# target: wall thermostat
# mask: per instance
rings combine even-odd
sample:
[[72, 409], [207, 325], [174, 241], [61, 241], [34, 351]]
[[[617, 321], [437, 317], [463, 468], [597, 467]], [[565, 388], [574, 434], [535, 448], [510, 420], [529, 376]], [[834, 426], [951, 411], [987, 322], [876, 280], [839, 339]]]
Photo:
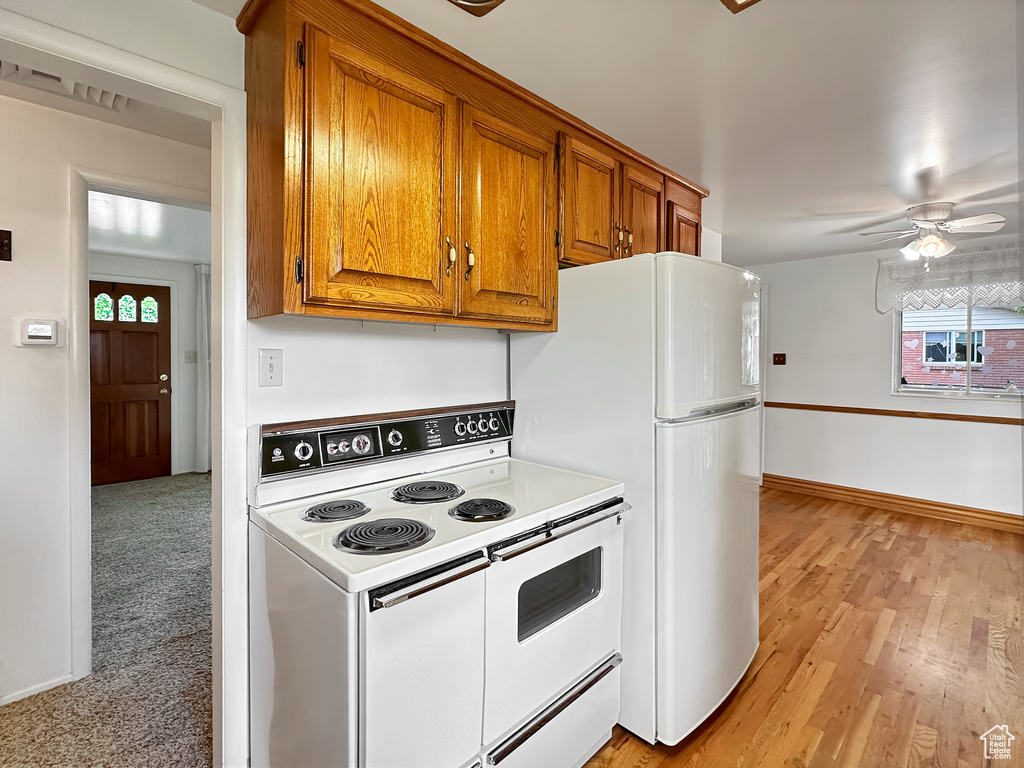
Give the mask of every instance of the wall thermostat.
[[20, 319], [20, 346], [58, 346], [60, 341], [60, 324], [58, 320], [52, 319]]

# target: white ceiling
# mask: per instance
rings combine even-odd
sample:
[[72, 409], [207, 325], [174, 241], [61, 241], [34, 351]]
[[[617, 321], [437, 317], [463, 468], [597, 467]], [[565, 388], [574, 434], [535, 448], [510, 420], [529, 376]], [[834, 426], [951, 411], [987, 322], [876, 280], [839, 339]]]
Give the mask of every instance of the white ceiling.
[[89, 228], [88, 239], [90, 253], [95, 253], [191, 263], [211, 263], [211, 215], [209, 210], [164, 203], [143, 198], [110, 193], [91, 189], [89, 193]]
[[[726, 261], [747, 265], [864, 251], [872, 240], [856, 234], [863, 229], [898, 229], [904, 208], [926, 199], [958, 202], [955, 218], [994, 210], [1008, 217], [1007, 228], [992, 238], [1001, 242], [1017, 234], [1017, 116], [1014, 0], [765, 0], [734, 16], [716, 0], [508, 0], [484, 18], [476, 18], [443, 0], [379, 0], [380, 4], [519, 83], [712, 191], [705, 205], [705, 224], [722, 233]], [[230, 16], [241, 8], [242, 0], [195, 0]], [[966, 247], [986, 242], [982, 235], [959, 235], [954, 242]], [[892, 242], [877, 250], [892, 253]]]

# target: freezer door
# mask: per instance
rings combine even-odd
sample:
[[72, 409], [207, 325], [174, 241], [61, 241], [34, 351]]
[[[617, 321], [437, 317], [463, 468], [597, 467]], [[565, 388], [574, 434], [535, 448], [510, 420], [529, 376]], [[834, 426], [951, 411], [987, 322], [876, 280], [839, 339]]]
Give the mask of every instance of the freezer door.
[[759, 310], [759, 278], [742, 269], [693, 257], [667, 253], [656, 256], [657, 292], [657, 418], [684, 418], [695, 408], [757, 396], [760, 388], [758, 340]]
[[675, 745], [718, 707], [744, 674], [758, 646], [758, 527], [759, 407], [704, 420], [656, 426], [657, 473], [658, 581], [657, 613], [657, 740]]

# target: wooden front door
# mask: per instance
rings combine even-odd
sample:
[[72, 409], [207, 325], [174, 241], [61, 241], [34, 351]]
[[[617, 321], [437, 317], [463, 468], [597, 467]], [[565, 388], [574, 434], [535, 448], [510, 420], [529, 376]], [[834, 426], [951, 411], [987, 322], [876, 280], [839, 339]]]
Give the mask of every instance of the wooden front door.
[[90, 313], [91, 432], [92, 485], [100, 485], [168, 475], [171, 470], [170, 335], [170, 288], [161, 286], [90, 281]]

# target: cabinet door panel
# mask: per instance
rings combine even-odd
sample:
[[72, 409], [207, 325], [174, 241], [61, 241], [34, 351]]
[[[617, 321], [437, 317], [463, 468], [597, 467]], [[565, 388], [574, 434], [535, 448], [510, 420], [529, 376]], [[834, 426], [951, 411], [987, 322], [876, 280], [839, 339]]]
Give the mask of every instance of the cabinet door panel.
[[621, 250], [616, 240], [613, 225], [618, 215], [619, 181], [619, 162], [598, 148], [570, 137], [566, 143], [563, 183], [565, 191], [564, 225], [565, 244], [562, 261], [572, 264], [586, 264], [606, 261], [621, 256]]
[[624, 248], [624, 255], [628, 256], [644, 253], [655, 253], [661, 250], [659, 239], [664, 196], [663, 192], [664, 178], [650, 171], [626, 165], [624, 171], [624, 215], [627, 238]]
[[456, 124], [455, 97], [315, 30], [308, 34], [307, 79], [308, 129], [308, 200], [306, 302], [353, 306], [368, 305], [451, 315], [454, 304], [453, 280], [444, 276], [443, 243], [451, 212], [454, 184], [453, 162]]
[[668, 234], [669, 241], [667, 245], [668, 250], [698, 256], [700, 255], [699, 246], [700, 223], [694, 220], [686, 209], [675, 203], [669, 203], [668, 208], [669, 219]]
[[[465, 104], [463, 123], [462, 208], [463, 236], [458, 277], [462, 289], [457, 315], [497, 318], [550, 324], [554, 316], [552, 303], [557, 267], [557, 254], [554, 242], [556, 211], [556, 183], [554, 169], [555, 143], [533, 135]], [[470, 268], [468, 262], [469, 249], [474, 253], [474, 265]]]

